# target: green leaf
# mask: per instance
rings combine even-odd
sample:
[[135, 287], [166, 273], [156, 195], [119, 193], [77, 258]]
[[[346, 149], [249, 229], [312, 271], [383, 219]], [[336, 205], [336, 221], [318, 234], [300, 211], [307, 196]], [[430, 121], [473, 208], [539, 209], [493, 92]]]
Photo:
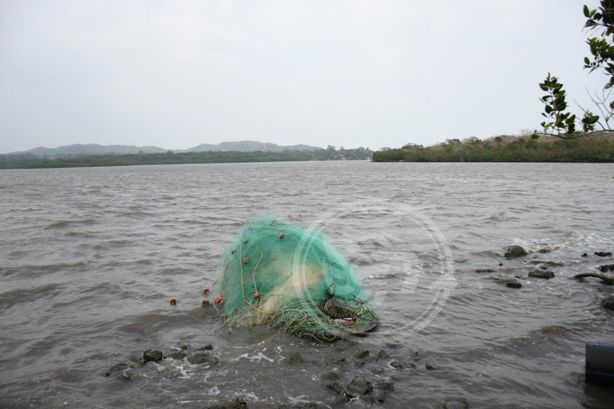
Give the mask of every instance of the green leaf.
[[587, 5], [584, 5], [583, 8], [583, 12], [585, 17], [590, 17], [590, 10]]

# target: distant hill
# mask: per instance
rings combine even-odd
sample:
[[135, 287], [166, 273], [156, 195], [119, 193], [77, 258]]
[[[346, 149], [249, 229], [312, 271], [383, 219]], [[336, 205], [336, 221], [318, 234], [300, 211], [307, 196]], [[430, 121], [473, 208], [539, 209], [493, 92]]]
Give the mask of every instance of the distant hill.
[[[25, 151], [13, 152], [7, 155], [43, 157], [53, 158], [98, 155], [116, 155], [146, 153], [164, 153], [170, 150], [154, 146], [109, 145], [89, 144], [74, 144], [55, 148], [39, 147]], [[203, 144], [184, 150], [173, 150], [176, 152], [204, 152], [208, 151], [225, 152], [254, 152], [258, 151], [267, 152], [300, 151], [317, 151], [324, 148], [306, 145], [291, 145], [285, 146], [272, 143], [266, 143], [254, 141], [236, 141], [234, 142], [224, 142], [217, 144]]]
[[63, 157], [78, 156], [95, 155], [118, 154], [156, 153], [162, 153], [168, 150], [153, 146], [110, 145], [88, 144], [74, 144], [72, 145], [62, 146], [54, 148], [39, 147], [24, 151], [11, 153], [10, 155], [30, 155], [38, 157]]
[[254, 152], [258, 151], [267, 152], [298, 151], [314, 151], [324, 149], [320, 147], [305, 145], [291, 145], [285, 146], [272, 143], [267, 143], [244, 140], [246, 141], [224, 142], [217, 144], [201, 144], [183, 151], [184, 152], [220, 151], [227, 152], [231, 151], [238, 152]]

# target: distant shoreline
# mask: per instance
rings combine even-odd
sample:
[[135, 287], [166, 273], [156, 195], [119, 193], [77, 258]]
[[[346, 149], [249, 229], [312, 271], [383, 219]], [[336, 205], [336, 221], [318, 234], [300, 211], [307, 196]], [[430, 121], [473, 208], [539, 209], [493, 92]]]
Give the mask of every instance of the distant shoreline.
[[372, 152], [364, 148], [350, 149], [305, 151], [262, 152], [264, 151], [246, 152], [218, 151], [176, 153], [172, 152], [143, 154], [113, 154], [61, 157], [54, 158], [38, 157], [31, 155], [0, 155], [0, 169], [33, 169], [56, 168], [97, 167], [178, 164], [236, 163], [261, 162], [323, 161], [330, 160], [366, 160], [371, 158]]

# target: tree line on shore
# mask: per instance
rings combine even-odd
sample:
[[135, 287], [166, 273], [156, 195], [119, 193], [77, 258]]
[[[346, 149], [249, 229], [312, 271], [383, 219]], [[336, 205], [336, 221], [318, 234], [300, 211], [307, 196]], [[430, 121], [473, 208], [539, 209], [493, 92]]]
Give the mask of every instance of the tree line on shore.
[[529, 136], [512, 138], [508, 137], [497, 137], [487, 140], [472, 138], [462, 141], [455, 139], [450, 139], [443, 143], [427, 147], [420, 145], [410, 144], [398, 149], [385, 149], [373, 153], [372, 161], [377, 162], [396, 162], [400, 161], [409, 162], [614, 162], [614, 141], [608, 134], [574, 139], [540, 138]]
[[345, 149], [338, 149], [330, 146], [326, 149], [311, 151], [293, 151], [271, 152], [258, 151], [252, 152], [213, 151], [199, 152], [172, 152], [145, 154], [124, 154], [120, 155], [112, 154], [103, 155], [71, 156], [53, 158], [39, 157], [31, 155], [0, 155], [0, 169], [33, 168], [93, 167], [102, 166], [123, 166], [169, 164], [192, 164], [215, 163], [251, 162], [300, 161], [323, 160], [365, 160], [371, 157], [372, 151], [367, 148]]

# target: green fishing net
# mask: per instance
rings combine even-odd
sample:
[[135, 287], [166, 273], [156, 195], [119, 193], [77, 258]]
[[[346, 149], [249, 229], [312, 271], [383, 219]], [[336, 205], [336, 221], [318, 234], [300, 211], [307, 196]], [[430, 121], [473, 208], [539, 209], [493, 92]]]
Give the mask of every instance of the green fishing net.
[[359, 335], [374, 329], [377, 324], [377, 316], [357, 276], [343, 256], [330, 245], [324, 235], [317, 231], [302, 229], [274, 219], [260, 219], [244, 225], [235, 241], [223, 255], [216, 287], [218, 294], [216, 302], [223, 310], [226, 324], [231, 326], [267, 324], [299, 336], [310, 336], [320, 340], [330, 340], [350, 334]]

